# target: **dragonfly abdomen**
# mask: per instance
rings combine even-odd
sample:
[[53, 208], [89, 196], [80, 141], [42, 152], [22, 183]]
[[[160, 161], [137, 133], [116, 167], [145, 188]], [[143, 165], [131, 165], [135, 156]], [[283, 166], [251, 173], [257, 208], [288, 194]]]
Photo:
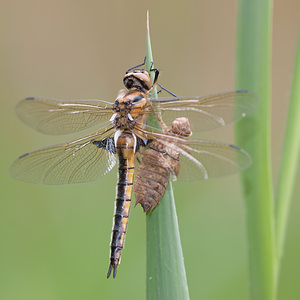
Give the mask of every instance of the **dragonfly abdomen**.
[[135, 159], [136, 137], [131, 133], [124, 132], [119, 136], [116, 142], [116, 148], [119, 159], [119, 175], [117, 187], [117, 192], [115, 204], [115, 208], [113, 228], [111, 240], [111, 245], [110, 264], [107, 276], [108, 279], [113, 269], [113, 276], [115, 279], [117, 268], [120, 262], [122, 249], [123, 250], [128, 220], [132, 193], [134, 174], [134, 163]]

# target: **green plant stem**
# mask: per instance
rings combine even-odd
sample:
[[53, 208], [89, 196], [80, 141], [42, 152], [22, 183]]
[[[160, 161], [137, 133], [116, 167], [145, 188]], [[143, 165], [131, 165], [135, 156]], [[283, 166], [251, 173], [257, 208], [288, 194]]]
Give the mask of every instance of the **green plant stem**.
[[[189, 299], [189, 295], [185, 269], [178, 225], [174, 198], [171, 183], [170, 183], [160, 203], [146, 218], [147, 246], [147, 275], [146, 279], [147, 297], [148, 300], [182, 300]], [[149, 28], [149, 23], [147, 23], [146, 58], [146, 69], [149, 73], [153, 61], [150, 41]], [[146, 122], [150, 125], [157, 121], [155, 117]], [[156, 91], [150, 95], [153, 98], [157, 97]]]
[[287, 222], [290, 204], [297, 171], [299, 164], [300, 136], [300, 27], [299, 29], [298, 46], [295, 64], [294, 76], [287, 120], [282, 158], [276, 194], [276, 230], [278, 261], [279, 266], [283, 252]]
[[249, 263], [250, 291], [250, 298], [254, 300], [274, 300], [276, 296], [276, 266], [273, 199], [271, 179], [270, 156], [270, 100], [271, 32], [272, 10], [272, 0], [262, 0], [240, 0], [238, 12], [237, 39], [236, 84], [236, 89], [247, 89], [257, 94], [260, 100], [259, 108], [244, 120], [236, 125], [236, 136], [238, 145], [248, 150], [253, 159], [253, 165], [241, 175], [246, 206], [247, 228]]

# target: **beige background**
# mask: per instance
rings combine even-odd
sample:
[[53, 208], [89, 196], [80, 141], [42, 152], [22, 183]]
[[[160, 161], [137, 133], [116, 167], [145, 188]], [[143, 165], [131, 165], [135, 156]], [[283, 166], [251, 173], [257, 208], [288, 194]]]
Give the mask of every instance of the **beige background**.
[[[140, 207], [131, 210], [131, 215], [123, 258], [115, 281], [106, 279], [116, 177], [116, 169], [100, 181], [84, 184], [50, 187], [27, 184], [10, 179], [7, 171], [12, 161], [21, 154], [40, 147], [69, 140], [71, 136], [63, 137], [44, 136], [28, 128], [15, 117], [14, 108], [19, 99], [29, 96], [42, 96], [62, 99], [93, 98], [113, 101], [122, 85], [122, 77], [126, 69], [141, 62], [145, 56], [146, 10], [150, 8], [150, 23], [152, 46], [155, 64], [161, 71], [160, 82], [178, 95], [198, 95], [234, 89], [235, 44], [237, 1], [88, 1], [12, 1], [2, 0], [0, 4], [0, 46], [1, 156], [1, 197], [0, 220], [1, 241], [0, 254], [0, 297], [5, 300], [26, 299], [119, 299], [123, 295], [125, 299], [145, 299], [145, 218]], [[246, 299], [248, 291], [244, 209], [240, 192], [239, 179], [238, 175], [204, 182], [174, 184], [179, 223], [191, 299]], [[296, 0], [274, 2], [272, 77], [272, 146], [273, 180], [277, 180], [286, 115], [292, 78], [300, 11], [300, 2]], [[300, 275], [299, 198], [299, 183], [296, 188], [290, 217], [286, 251], [280, 284], [279, 299], [300, 299], [299, 279]], [[232, 126], [202, 136], [207, 138], [233, 142]]]

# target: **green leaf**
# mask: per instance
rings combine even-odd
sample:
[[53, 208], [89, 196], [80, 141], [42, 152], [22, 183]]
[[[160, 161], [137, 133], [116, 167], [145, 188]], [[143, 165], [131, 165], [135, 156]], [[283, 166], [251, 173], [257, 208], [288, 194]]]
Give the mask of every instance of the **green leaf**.
[[260, 100], [259, 106], [255, 112], [250, 115], [242, 122], [236, 124], [236, 134], [237, 144], [247, 150], [253, 158], [253, 165], [241, 175], [246, 206], [247, 228], [249, 262], [250, 296], [252, 300], [270, 300], [276, 298], [276, 259], [274, 225], [274, 213], [270, 161], [270, 125], [271, 57], [271, 44], [272, 0], [262, 0], [240, 0], [238, 12], [237, 41], [236, 80], [236, 88], [249, 90], [257, 94]]
[[300, 138], [300, 63], [300, 31], [299, 29], [298, 46], [295, 64], [294, 77], [291, 95], [287, 120], [282, 158], [276, 194], [276, 236], [278, 259], [278, 265], [280, 262], [283, 252], [285, 236], [291, 199], [297, 171], [299, 164]]
[[[146, 218], [147, 244], [147, 275], [146, 279], [147, 295], [147, 300], [166, 300], [170, 299], [175, 300], [179, 300], [189, 299], [188, 289], [185, 269], [178, 225], [174, 198], [171, 183], [170, 183], [160, 203]], [[149, 30], [149, 16], [147, 13], [147, 28], [146, 51], [146, 70], [149, 72], [153, 62]], [[149, 125], [154, 125], [153, 122], [157, 122], [155, 117], [149, 120]], [[153, 98], [157, 97], [156, 89], [151, 96]]]

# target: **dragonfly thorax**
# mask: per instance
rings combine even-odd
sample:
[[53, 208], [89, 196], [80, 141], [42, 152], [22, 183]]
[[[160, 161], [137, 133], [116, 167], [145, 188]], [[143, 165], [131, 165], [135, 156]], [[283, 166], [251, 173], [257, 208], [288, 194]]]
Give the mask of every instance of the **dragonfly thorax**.
[[140, 122], [143, 115], [143, 111], [147, 103], [146, 94], [140, 91], [134, 89], [130, 89], [132, 90], [123, 93], [123, 94], [119, 95], [114, 104], [113, 107], [114, 114], [111, 120], [113, 124], [116, 129], [128, 129], [132, 130], [134, 127], [137, 121]]
[[113, 117], [112, 122], [116, 130], [124, 130], [126, 129], [133, 130], [136, 124], [136, 122], [129, 113], [126, 115], [120, 114], [115, 114]]

